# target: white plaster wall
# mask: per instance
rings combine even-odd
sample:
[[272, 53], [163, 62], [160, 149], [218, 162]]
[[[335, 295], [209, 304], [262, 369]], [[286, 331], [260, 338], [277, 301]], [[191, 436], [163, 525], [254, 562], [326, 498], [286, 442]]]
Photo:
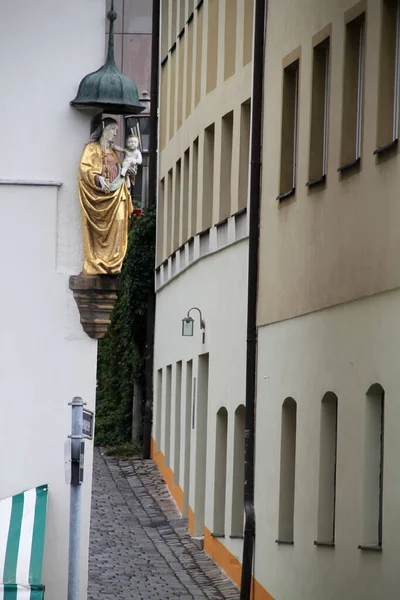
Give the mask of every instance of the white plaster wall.
[[[261, 328], [259, 334], [256, 452], [256, 511], [257, 527], [255, 576], [276, 600], [294, 600], [300, 598], [311, 600], [355, 599], [376, 600], [394, 600], [398, 598], [398, 558], [400, 546], [398, 511], [400, 503], [400, 472], [398, 467], [400, 407], [398, 400], [400, 385], [399, 357], [400, 353], [400, 291], [396, 290]], [[379, 382], [385, 390], [385, 429], [383, 509], [383, 553], [361, 552], [357, 546], [363, 543], [363, 481], [366, 401], [365, 396], [370, 386]], [[320, 407], [321, 401], [326, 391], [333, 391], [338, 396], [338, 437], [335, 548], [316, 548], [313, 543], [317, 538]], [[297, 403], [297, 428], [294, 539], [294, 546], [278, 546], [275, 542], [278, 536], [278, 513], [281, 423], [281, 406], [286, 397], [293, 397]]]
[[[2, 146], [0, 150], [0, 180], [49, 180], [62, 182], [62, 187], [0, 185], [0, 218], [2, 233], [0, 238], [2, 293], [0, 303], [2, 322], [0, 341], [0, 409], [2, 432], [0, 439], [0, 498], [45, 483], [49, 483], [49, 500], [43, 576], [47, 600], [58, 600], [67, 596], [69, 488], [64, 482], [64, 441], [70, 431], [71, 409], [67, 404], [75, 396], [81, 396], [93, 410], [95, 396], [97, 343], [84, 335], [79, 322], [79, 314], [68, 285], [69, 275], [79, 273], [82, 265], [81, 232], [76, 177], [79, 158], [89, 134], [89, 115], [82, 115], [69, 106], [82, 77], [101, 66], [104, 58], [104, 1], [100, 0], [40, 1], [19, 0], [3, 4], [0, 28], [0, 78], [2, 82]], [[85, 482], [83, 488], [81, 585], [81, 599], [86, 598], [91, 479], [92, 447], [89, 441], [87, 447]]]
[[[155, 349], [154, 367], [155, 371], [155, 384], [153, 437], [155, 437], [160, 416], [157, 412], [157, 371], [163, 368], [163, 383], [162, 406], [165, 402], [165, 366], [172, 364], [171, 433], [170, 467], [174, 469], [175, 426], [175, 376], [176, 362], [182, 360], [182, 375], [180, 469], [179, 485], [184, 490], [184, 467], [186, 458], [184, 442], [186, 377], [186, 362], [193, 359], [193, 377], [198, 377], [198, 355], [209, 352], [209, 378], [205, 525], [213, 533], [214, 480], [216, 415], [220, 407], [225, 406], [228, 412], [228, 430], [225, 538], [221, 540], [230, 551], [241, 560], [241, 540], [229, 539], [231, 518], [234, 412], [239, 405], [245, 403], [245, 373], [247, 282], [247, 239], [235, 244], [199, 260], [158, 292], [156, 306]], [[192, 306], [200, 307], [206, 322], [206, 343], [202, 345], [198, 314], [195, 310], [190, 315], [195, 318], [195, 332], [193, 338], [181, 336], [181, 320]], [[195, 512], [194, 494], [196, 473], [195, 464], [196, 429], [191, 429], [191, 459], [189, 504]], [[157, 446], [165, 454], [165, 410], [161, 412], [161, 444]]]

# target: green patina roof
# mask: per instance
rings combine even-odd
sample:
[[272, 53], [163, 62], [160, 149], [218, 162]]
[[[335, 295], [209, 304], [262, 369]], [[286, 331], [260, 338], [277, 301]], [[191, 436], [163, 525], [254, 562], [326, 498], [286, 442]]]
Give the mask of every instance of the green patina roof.
[[111, 10], [107, 13], [107, 17], [110, 22], [108, 53], [105, 65], [96, 71], [85, 76], [80, 83], [77, 95], [75, 99], [71, 101], [71, 105], [77, 108], [97, 108], [109, 114], [133, 114], [141, 112], [144, 108], [139, 101], [137, 86], [131, 79], [122, 74], [115, 64], [114, 51], [114, 22], [117, 18], [117, 14], [114, 10], [112, 1]]

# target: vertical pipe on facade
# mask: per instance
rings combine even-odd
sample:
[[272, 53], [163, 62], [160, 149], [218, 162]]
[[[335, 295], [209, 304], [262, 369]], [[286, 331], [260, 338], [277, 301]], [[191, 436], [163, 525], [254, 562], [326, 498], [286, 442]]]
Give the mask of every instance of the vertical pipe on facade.
[[249, 202], [249, 236], [247, 334], [246, 361], [246, 418], [245, 441], [245, 473], [244, 496], [245, 521], [240, 596], [240, 600], [249, 600], [251, 593], [252, 573], [255, 530], [254, 491], [255, 422], [256, 365], [257, 355], [257, 294], [259, 251], [259, 232], [261, 177], [261, 158], [263, 99], [264, 57], [267, 0], [255, 0], [254, 19], [253, 64], [252, 91], [251, 136], [250, 175]]
[[[158, 135], [158, 118], [159, 60], [160, 22], [160, 0], [153, 0], [152, 9], [152, 48], [151, 63], [150, 128], [149, 171], [148, 208], [155, 207], [156, 203], [157, 189], [157, 157]], [[155, 317], [155, 295], [153, 291], [149, 296], [147, 311], [147, 325], [146, 340], [147, 354], [145, 370], [145, 405], [143, 425], [143, 458], [150, 458], [151, 452], [151, 434], [152, 424], [153, 390], [154, 327]]]

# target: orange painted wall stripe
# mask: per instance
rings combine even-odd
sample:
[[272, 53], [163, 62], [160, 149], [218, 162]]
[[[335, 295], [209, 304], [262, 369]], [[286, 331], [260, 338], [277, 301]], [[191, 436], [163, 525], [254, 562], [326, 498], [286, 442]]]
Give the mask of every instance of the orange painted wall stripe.
[[[206, 526], [204, 529], [204, 549], [207, 553], [232, 580], [240, 587], [242, 566], [240, 562], [224, 545], [218, 538], [212, 537], [211, 533]], [[164, 466], [164, 456], [161, 451], [157, 452], [155, 440], [151, 438], [151, 457], [156, 462], [161, 474], [165, 480], [172, 495], [176, 502], [181, 513], [183, 512], [183, 504], [184, 494], [181, 488], [173, 483], [173, 473], [172, 468]], [[275, 600], [260, 583], [256, 579], [252, 578], [252, 600]], [[194, 530], [194, 513], [189, 504], [188, 515], [188, 529], [192, 537]]]
[[219, 539], [212, 537], [211, 533], [207, 527], [204, 528], [204, 549], [231, 579], [235, 582], [237, 586], [240, 586], [242, 566], [238, 559], [229, 552]]
[[183, 511], [184, 503], [184, 494], [182, 490], [179, 485], [174, 484], [174, 475], [172, 469], [164, 466], [165, 461], [162, 451], [156, 452], [156, 448], [155, 441], [151, 438], [151, 456], [157, 465], [161, 474], [163, 477], [169, 489], [171, 494], [175, 501], [182, 515]]

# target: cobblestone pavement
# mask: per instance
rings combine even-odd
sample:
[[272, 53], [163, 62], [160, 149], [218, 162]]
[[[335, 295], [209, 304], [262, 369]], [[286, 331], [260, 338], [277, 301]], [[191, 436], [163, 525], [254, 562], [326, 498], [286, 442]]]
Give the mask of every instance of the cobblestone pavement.
[[94, 462], [89, 570], [89, 585], [88, 600], [169, 600], [216, 599], [239, 600], [238, 589], [203, 551], [199, 550], [191, 539], [186, 527], [187, 522], [181, 516], [154, 462], [150, 460], [132, 459], [124, 460], [103, 456], [99, 449], [95, 447]]

